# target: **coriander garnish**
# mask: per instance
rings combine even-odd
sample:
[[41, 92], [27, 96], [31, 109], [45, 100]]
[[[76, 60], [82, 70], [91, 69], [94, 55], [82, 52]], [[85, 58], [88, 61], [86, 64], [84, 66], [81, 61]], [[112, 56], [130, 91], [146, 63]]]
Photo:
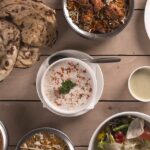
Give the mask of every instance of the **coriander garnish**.
[[76, 86], [77, 85], [70, 80], [65, 80], [67, 81], [62, 82], [61, 87], [59, 87], [59, 90], [60, 94], [66, 94], [70, 92], [70, 90]]

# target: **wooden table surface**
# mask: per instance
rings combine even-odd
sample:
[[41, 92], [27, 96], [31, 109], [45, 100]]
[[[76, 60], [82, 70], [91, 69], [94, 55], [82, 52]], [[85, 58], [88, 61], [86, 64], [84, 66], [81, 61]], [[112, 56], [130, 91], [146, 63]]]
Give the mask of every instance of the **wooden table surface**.
[[[90, 139], [95, 128], [106, 118], [113, 114], [124, 111], [139, 111], [150, 115], [150, 104], [138, 102], [131, 96], [128, 90], [127, 83], [128, 78], [131, 72], [136, 68], [143, 65], [150, 65], [150, 42], [146, 34], [144, 24], [144, 11], [146, 0], [135, 0], [135, 10], [132, 19], [126, 28], [118, 35], [110, 39], [101, 42], [88, 40], [81, 37], [70, 28], [64, 18], [61, 4], [62, 0], [46, 0], [48, 5], [56, 9], [57, 15], [59, 36], [55, 46], [48, 50], [42, 52], [41, 60], [33, 67], [25, 70], [15, 69], [11, 74], [4, 82], [0, 83], [0, 118], [7, 128], [9, 135], [9, 149], [11, 150], [15, 149], [17, 141], [27, 132], [35, 128], [47, 126], [57, 128], [61, 130], [67, 134], [73, 142], [77, 150], [86, 150]], [[59, 51], [65, 49], [75, 49], [83, 51], [95, 57], [100, 56], [120, 56], [122, 60], [122, 63], [110, 64], [102, 64], [101, 66], [104, 76], [105, 82], [104, 91], [101, 99], [95, 108], [95, 109], [80, 117], [72, 118], [63, 118], [55, 115], [43, 108], [41, 103], [37, 95], [35, 85], [36, 75], [40, 65], [46, 58], [48, 56], [54, 52]]]

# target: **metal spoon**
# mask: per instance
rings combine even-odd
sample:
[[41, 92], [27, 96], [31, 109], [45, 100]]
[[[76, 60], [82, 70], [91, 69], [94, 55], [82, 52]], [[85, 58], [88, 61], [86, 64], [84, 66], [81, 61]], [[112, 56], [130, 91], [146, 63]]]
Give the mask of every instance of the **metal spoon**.
[[[96, 58], [92, 59], [88, 58], [86, 59], [80, 59], [79, 57], [80, 60], [85, 61], [92, 63], [112, 63], [119, 62], [122, 60], [120, 58], [116, 57], [99, 57], [101, 58]], [[66, 54], [67, 55], [63, 54], [58, 54], [49, 59], [49, 65], [56, 61], [60, 59], [72, 57], [73, 56], [70, 56]], [[73, 58], [75, 58], [74, 56]]]

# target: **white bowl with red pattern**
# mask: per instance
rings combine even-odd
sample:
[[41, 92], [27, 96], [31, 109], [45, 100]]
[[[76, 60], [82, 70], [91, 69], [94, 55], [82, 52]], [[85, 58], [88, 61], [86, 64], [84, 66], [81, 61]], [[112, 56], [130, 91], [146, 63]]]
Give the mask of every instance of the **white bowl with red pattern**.
[[[52, 112], [58, 115], [68, 117], [72, 117], [81, 115], [85, 113], [94, 108], [98, 101], [96, 100], [97, 88], [97, 84], [96, 73], [87, 63], [79, 59], [75, 58], [64, 58], [59, 60], [58, 60], [53, 63], [47, 68], [42, 77], [41, 82], [41, 91], [43, 98], [42, 102], [46, 108]], [[92, 91], [87, 102], [78, 107], [73, 108], [65, 107], [65, 109], [62, 109], [63, 106], [60, 107], [54, 104], [54, 101], [48, 96], [46, 91], [47, 87], [47, 85], [51, 84], [54, 81], [50, 80], [49, 79], [49, 74], [53, 79], [58, 74], [54, 75], [55, 71], [53, 73], [53, 69], [54, 71], [56, 67], [54, 66], [61, 66], [57, 68], [57, 69], [61, 68], [66, 62], [70, 62], [74, 64], [79, 64], [80, 67], [85, 69], [90, 80]], [[52, 84], [50, 88], [50, 89], [54, 87], [56, 85]], [[76, 97], [73, 98], [70, 98], [71, 101], [74, 101]], [[77, 74], [77, 72], [78, 71], [74, 70], [74, 74]], [[104, 89], [98, 89], [100, 92]], [[79, 103], [80, 103], [80, 99], [78, 98]], [[68, 98], [66, 103], [68, 104]], [[63, 103], [59, 105], [64, 105]], [[86, 90], [85, 94], [87, 92]], [[73, 75], [72, 73], [71, 76]], [[80, 83], [76, 84], [77, 85]], [[76, 89], [78, 88], [77, 86]], [[52, 91], [54, 94], [53, 90]], [[65, 101], [64, 99], [63, 101]], [[82, 81], [81, 82], [82, 84]], [[50, 91], [51, 93], [51, 90]]]

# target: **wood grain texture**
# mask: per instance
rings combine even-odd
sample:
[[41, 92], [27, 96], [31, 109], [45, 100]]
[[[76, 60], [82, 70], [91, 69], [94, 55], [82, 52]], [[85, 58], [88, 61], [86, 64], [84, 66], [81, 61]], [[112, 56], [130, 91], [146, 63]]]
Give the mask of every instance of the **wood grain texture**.
[[[103, 64], [101, 64], [102, 71], [103, 71], [105, 83], [104, 88], [104, 92], [101, 99], [104, 100], [134, 100], [131, 96], [128, 90], [127, 81], [129, 76], [133, 70], [140, 66], [146, 65], [150, 65], [150, 56], [128, 56], [130, 57], [125, 56], [121, 56], [119, 57], [123, 60], [119, 63]], [[36, 77], [38, 69], [39, 68], [41, 63], [47, 58], [43, 56], [42, 56], [41, 60], [34, 66], [32, 68], [26, 69], [15, 69], [7, 79], [0, 83], [0, 100], [39, 100], [39, 99], [36, 92]]]
[[63, 0], [44, 0], [45, 3], [49, 6], [53, 8], [59, 10], [57, 9], [62, 9], [62, 4]]
[[[13, 146], [9, 146], [8, 150], [14, 150], [18, 140], [27, 132], [33, 129], [46, 126], [60, 129], [68, 135], [73, 142], [76, 150], [86, 150], [92, 134], [98, 125], [105, 119], [113, 114], [124, 111], [138, 111], [150, 115], [150, 104], [148, 103], [133, 102], [132, 100], [134, 100], [128, 92], [127, 83], [128, 78], [131, 72], [136, 68], [143, 65], [150, 65], [150, 56], [145, 56], [150, 54], [150, 43], [145, 31], [144, 24], [144, 11], [146, 0], [135, 0], [135, 10], [132, 18], [128, 26], [118, 35], [110, 39], [102, 41], [92, 41], [81, 37], [72, 30], [67, 23], [63, 15], [62, 6], [62, 0], [45, 0], [48, 6], [56, 9], [57, 15], [59, 35], [58, 40], [54, 46], [48, 50], [43, 50], [42, 55], [49, 55], [57, 51], [64, 49], [78, 49], [92, 55], [98, 56], [99, 55], [133, 55], [131, 56], [121, 56], [122, 62], [115, 64], [103, 64], [101, 65], [105, 81], [104, 92], [101, 99], [108, 100], [100, 102], [96, 105], [95, 109], [80, 117], [74, 118], [65, 118], [57, 116], [42, 107], [36, 92], [35, 83], [37, 72], [40, 65], [46, 57], [42, 56], [40, 61], [34, 66], [28, 69], [14, 69], [13, 73], [3, 82], [0, 83], [0, 120], [2, 120], [8, 131], [10, 140], [9, 145], [15, 145]], [[146, 55], [144, 56], [135, 56], [137, 55]], [[124, 100], [130, 101], [126, 103]]]
[[61, 130], [68, 135], [73, 142], [75, 146], [84, 146], [88, 145], [89, 142], [92, 135], [94, 131], [100, 123], [113, 114], [124, 111], [131, 111], [129, 110], [143, 112], [150, 115], [150, 110], [149, 112], [150, 105], [149, 103], [131, 102], [99, 102], [95, 108], [95, 109], [84, 115], [80, 117], [72, 118], [65, 118], [57, 116], [53, 114], [47, 110], [42, 108], [41, 102], [1, 102], [0, 107], [0, 118], [3, 122], [7, 128], [9, 134], [9, 138], [10, 140], [9, 145], [16, 145], [17, 141], [26, 133], [31, 130], [40, 127], [47, 127], [45, 126], [56, 128]]
[[145, 7], [147, 0], [135, 0], [135, 9], [145, 9]]
[[114, 38], [109, 38], [102, 41], [95, 41], [86, 39], [77, 34], [77, 33], [70, 28], [63, 15], [62, 11], [57, 11], [58, 29], [58, 39], [56, 43], [53, 47], [48, 50], [44, 49], [42, 52], [43, 55], [48, 55], [54, 52], [65, 49], [75, 49], [83, 51], [88, 53], [92, 55], [150, 55], [150, 41], [147, 36], [145, 29], [144, 22], [144, 11], [136, 11], [134, 12], [129, 24], [128, 25], [121, 33], [116, 36], [112, 37]]
[[102, 99], [107, 100], [133, 100], [133, 99], [129, 92], [128, 87], [128, 79], [133, 70], [134, 70], [139, 67], [142, 66], [146, 65], [150, 66], [150, 57], [136, 56], [130, 56], [128, 57], [119, 57], [122, 59], [121, 63], [109, 64], [104, 64], [103, 63], [102, 68], [104, 75], [105, 82], [104, 91], [102, 98]]
[[[58, 9], [62, 9], [62, 4], [63, 0], [44, 0], [47, 5], [53, 8]], [[146, 0], [135, 0], [135, 9], [144, 9], [145, 7]]]

